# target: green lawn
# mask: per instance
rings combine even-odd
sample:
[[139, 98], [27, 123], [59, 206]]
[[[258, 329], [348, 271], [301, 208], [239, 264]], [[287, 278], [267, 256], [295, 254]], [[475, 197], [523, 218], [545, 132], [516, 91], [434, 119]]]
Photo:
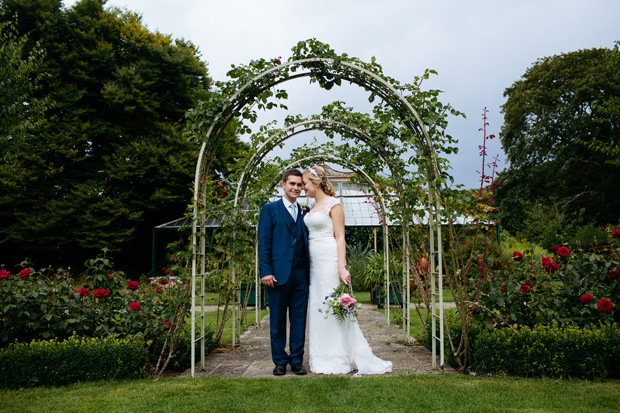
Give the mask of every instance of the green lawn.
[[354, 295], [355, 297], [358, 301], [360, 303], [370, 304], [371, 303], [371, 299], [370, 292], [354, 292]]
[[[229, 319], [226, 323], [225, 328], [220, 341], [220, 346], [223, 347], [230, 345], [232, 342], [232, 319]], [[215, 328], [217, 320], [217, 311], [205, 311], [205, 326], [210, 325]], [[255, 323], [255, 311], [253, 307], [249, 307], [247, 314], [247, 320], [250, 326]], [[262, 319], [269, 312], [266, 310], [261, 310], [260, 318]], [[241, 325], [245, 332], [246, 328], [247, 330], [247, 326]], [[200, 321], [197, 319], [197, 326], [199, 326]], [[198, 315], [201, 313], [199, 311], [195, 313]], [[191, 322], [189, 318], [185, 321]]]
[[477, 378], [462, 376], [411, 375], [406, 376], [354, 378], [348, 376], [300, 378], [288, 376], [281, 379], [176, 378], [160, 379], [156, 382], [151, 379], [128, 382], [100, 382], [74, 385], [58, 388], [40, 388], [14, 391], [0, 390], [0, 412], [207, 412], [331, 412], [335, 411], [354, 412], [507, 412], [617, 412], [620, 405], [620, 381], [596, 382], [573, 380], [498, 378]]
[[[415, 338], [419, 337], [425, 330], [422, 322], [416, 310], [413, 307], [411, 310], [411, 314], [410, 335]], [[396, 319], [398, 312], [391, 310], [390, 313], [390, 318], [392, 323], [400, 325], [400, 321]], [[426, 320], [428, 313], [425, 307], [421, 307], [420, 312], [425, 319]], [[447, 313], [452, 312], [456, 312], [456, 309], [452, 308], [453, 309], [443, 309]], [[376, 310], [385, 315], [385, 309], [378, 309]]]
[[[360, 303], [371, 303], [370, 292], [355, 292], [354, 290], [354, 295]], [[454, 302], [453, 296], [449, 288], [443, 288], [443, 302]], [[421, 303], [422, 301], [412, 296], [411, 301], [413, 303]]]

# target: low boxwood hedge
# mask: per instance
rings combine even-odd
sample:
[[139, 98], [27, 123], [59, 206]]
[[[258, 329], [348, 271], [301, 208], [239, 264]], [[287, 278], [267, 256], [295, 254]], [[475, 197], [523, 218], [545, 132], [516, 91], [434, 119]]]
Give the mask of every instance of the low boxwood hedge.
[[598, 378], [620, 378], [620, 328], [615, 324], [602, 326], [587, 330], [583, 328], [573, 327], [542, 326], [532, 329], [526, 328], [516, 331], [505, 329], [498, 329], [483, 332], [476, 336], [473, 348], [474, 370], [478, 373], [495, 373], [526, 377], [569, 377], [593, 379]]
[[[472, 349], [473, 369], [477, 374], [500, 374], [524, 377], [567, 377], [592, 379], [597, 378], [620, 378], [620, 328], [616, 323], [587, 329], [578, 327], [541, 326], [533, 329], [524, 327], [519, 330], [505, 329], [489, 329], [471, 326], [469, 336]], [[456, 315], [448, 317], [452, 339], [458, 345], [462, 331], [460, 319]], [[447, 363], [456, 367], [446, 334], [444, 343]], [[430, 328], [426, 334], [425, 347], [431, 349]]]
[[137, 338], [118, 339], [113, 337], [101, 338], [88, 338], [73, 336], [66, 340], [33, 341], [29, 343], [16, 343], [0, 350], [0, 387], [7, 388], [42, 386], [60, 386], [82, 381], [93, 381], [107, 379], [134, 379], [142, 377], [147, 363], [148, 353], [143, 339]]

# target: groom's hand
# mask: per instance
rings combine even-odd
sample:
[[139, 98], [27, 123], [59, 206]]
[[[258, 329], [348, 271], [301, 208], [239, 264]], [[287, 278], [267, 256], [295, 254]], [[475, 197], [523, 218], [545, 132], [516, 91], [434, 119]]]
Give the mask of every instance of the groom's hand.
[[274, 283], [278, 282], [277, 281], [273, 275], [269, 275], [267, 276], [266, 276], [261, 279], [263, 284], [268, 287], [270, 288], [274, 288]]

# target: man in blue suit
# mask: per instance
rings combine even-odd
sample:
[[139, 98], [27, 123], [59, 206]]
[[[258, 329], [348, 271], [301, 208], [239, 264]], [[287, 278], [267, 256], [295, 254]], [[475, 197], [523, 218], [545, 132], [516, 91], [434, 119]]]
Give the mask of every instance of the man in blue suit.
[[[303, 364], [307, 310], [308, 305], [309, 283], [308, 233], [303, 221], [307, 208], [301, 208], [296, 201], [304, 187], [302, 172], [296, 169], [290, 169], [284, 173], [282, 183], [285, 195], [280, 200], [264, 205], [260, 213], [259, 226], [259, 266], [262, 283], [269, 288], [270, 331], [272, 358], [275, 366], [273, 375], [286, 375], [286, 365], [290, 364], [292, 372], [299, 375], [307, 374]], [[286, 351], [286, 321], [288, 311], [290, 326], [289, 355]]]

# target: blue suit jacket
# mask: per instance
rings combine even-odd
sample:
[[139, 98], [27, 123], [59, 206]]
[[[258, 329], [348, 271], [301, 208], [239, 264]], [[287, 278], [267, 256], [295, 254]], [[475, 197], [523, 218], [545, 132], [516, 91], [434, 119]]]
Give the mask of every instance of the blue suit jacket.
[[[258, 236], [259, 246], [259, 270], [261, 278], [270, 275], [274, 275], [277, 281], [277, 285], [281, 285], [285, 284], [289, 277], [292, 268], [293, 250], [292, 246], [294, 241], [293, 232], [295, 223], [288, 209], [285, 207], [282, 198], [280, 200], [266, 204], [262, 207], [259, 220], [259, 232]], [[303, 235], [306, 247], [306, 255], [308, 252], [308, 231], [302, 220]], [[303, 219], [309, 209], [304, 207], [299, 212], [297, 220]]]

